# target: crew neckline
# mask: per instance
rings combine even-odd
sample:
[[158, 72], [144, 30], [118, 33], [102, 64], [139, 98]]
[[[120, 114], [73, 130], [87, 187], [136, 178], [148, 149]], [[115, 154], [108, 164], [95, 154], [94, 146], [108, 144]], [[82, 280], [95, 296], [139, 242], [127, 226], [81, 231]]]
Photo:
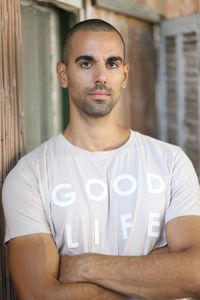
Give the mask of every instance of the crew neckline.
[[120, 146], [116, 148], [111, 150], [95, 151], [90, 151], [86, 149], [79, 147], [73, 144], [64, 136], [62, 132], [58, 135], [62, 140], [63, 141], [63, 145], [68, 147], [68, 149], [70, 149], [75, 152], [81, 154], [81, 153], [84, 154], [92, 156], [98, 156], [111, 155], [115, 153], [119, 152], [124, 149], [128, 147], [133, 141], [135, 137], [135, 132], [131, 129], [127, 129], [130, 131], [130, 135], [128, 139], [125, 143]]

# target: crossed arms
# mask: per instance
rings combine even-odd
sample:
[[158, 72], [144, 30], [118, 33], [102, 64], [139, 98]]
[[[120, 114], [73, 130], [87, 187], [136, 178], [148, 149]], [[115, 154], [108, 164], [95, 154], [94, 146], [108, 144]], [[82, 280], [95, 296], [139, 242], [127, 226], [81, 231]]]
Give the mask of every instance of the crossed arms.
[[128, 299], [128, 297], [135, 297], [143, 299], [173, 299], [200, 295], [200, 217], [196, 216], [187, 216], [183, 217], [179, 217], [169, 222], [166, 226], [166, 230], [168, 246], [168, 251], [164, 250], [156, 251], [150, 255], [137, 257], [129, 256], [110, 256], [94, 254], [85, 254], [69, 257], [67, 256], [59, 257], [56, 247], [52, 238], [49, 234], [40, 234], [30, 235], [12, 239], [9, 243], [8, 252], [9, 268], [14, 286], [18, 296], [19, 300], [60, 300], [69, 299], [78, 300], [93, 299], [97, 300], [106, 299]]
[[107, 291], [103, 288], [97, 286], [93, 284], [84, 283], [78, 283], [62, 284], [58, 281], [59, 271], [59, 256], [54, 242], [49, 234], [38, 234], [14, 239], [9, 242], [8, 261], [11, 275], [17, 295], [20, 300], [58, 300], [71, 299], [75, 300], [82, 299], [125, 299], [119, 295], [119, 296], [115, 293]]

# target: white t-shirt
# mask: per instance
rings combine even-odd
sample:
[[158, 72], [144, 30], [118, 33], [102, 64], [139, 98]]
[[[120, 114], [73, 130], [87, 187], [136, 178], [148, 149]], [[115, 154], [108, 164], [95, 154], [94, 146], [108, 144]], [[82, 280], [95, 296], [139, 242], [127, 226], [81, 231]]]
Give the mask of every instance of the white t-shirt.
[[198, 180], [192, 165], [190, 161], [180, 148], [143, 135], [132, 131], [129, 140], [119, 148], [109, 151], [91, 152], [77, 147], [68, 142], [61, 133], [49, 140], [21, 159], [7, 177], [3, 187], [3, 204], [6, 221], [6, 229], [5, 242], [15, 237], [36, 233], [51, 233], [61, 255], [76, 255], [86, 252], [90, 252], [113, 255], [145, 255], [151, 252], [154, 248], [166, 246], [165, 224], [176, 217], [188, 215], [200, 215], [200, 196]]

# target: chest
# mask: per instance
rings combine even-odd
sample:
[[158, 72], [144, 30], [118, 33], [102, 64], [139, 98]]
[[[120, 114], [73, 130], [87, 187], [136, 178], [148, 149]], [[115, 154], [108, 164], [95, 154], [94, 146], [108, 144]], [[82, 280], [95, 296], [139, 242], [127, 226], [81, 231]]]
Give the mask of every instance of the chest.
[[[160, 235], [163, 228], [165, 211], [169, 196], [168, 193], [168, 182], [165, 175], [158, 166], [152, 164], [150, 166], [138, 161], [125, 159], [122, 164], [120, 157], [111, 161], [103, 160], [90, 162], [73, 159], [70, 163], [57, 163], [54, 173], [48, 179], [48, 218], [54, 232], [55, 239], [59, 247], [64, 249], [71, 254], [78, 254], [87, 251], [117, 254], [126, 252], [133, 248], [133, 243], [136, 250], [142, 247], [137, 245], [144, 243], [144, 238], [156, 242]], [[143, 251], [150, 251], [145, 249], [143, 244]]]

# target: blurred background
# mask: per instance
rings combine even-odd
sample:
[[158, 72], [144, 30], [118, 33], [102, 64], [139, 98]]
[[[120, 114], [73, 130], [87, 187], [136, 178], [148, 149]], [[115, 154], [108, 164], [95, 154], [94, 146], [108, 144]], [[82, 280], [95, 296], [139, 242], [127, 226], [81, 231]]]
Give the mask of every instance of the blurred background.
[[127, 88], [122, 94], [116, 112], [119, 123], [124, 126], [181, 146], [190, 157], [199, 176], [200, 174], [200, 143], [199, 139], [200, 119], [199, 73], [200, 51], [199, 45], [200, 19], [197, 13], [200, 9], [200, 1], [196, 0], [161, 0], [113, 1], [100, 0], [92, 1], [88, 0], [64, 1], [41, 1], [21, 0], [23, 74], [24, 107], [25, 119], [26, 149], [29, 151], [64, 128], [67, 124], [69, 117], [69, 109], [67, 91], [60, 88], [56, 75], [56, 63], [61, 58], [61, 54], [64, 36], [67, 30], [78, 21], [90, 18], [98, 18], [108, 21], [121, 32], [125, 40], [127, 52], [126, 56], [131, 66], [129, 80]]
[[[192, 161], [198, 175], [200, 179], [200, 0], [68, 0], [0, 0], [0, 8], [1, 25], [0, 35], [0, 94], [1, 98], [0, 123], [1, 142], [0, 181], [2, 188], [3, 180], [8, 172], [15, 164], [19, 158], [49, 138], [63, 130], [67, 125], [69, 118], [69, 106], [67, 90], [61, 89], [56, 76], [56, 62], [61, 59], [63, 41], [66, 31], [77, 22], [91, 18], [97, 18], [105, 20], [115, 26], [121, 33], [124, 38], [126, 46], [126, 57], [130, 64], [130, 71], [128, 85], [121, 95], [120, 100], [116, 108], [116, 115], [119, 123], [124, 126], [143, 133], [180, 146], [188, 155]], [[2, 211], [0, 207], [1, 270], [0, 275], [0, 300], [16, 299], [11, 286], [6, 263], [6, 252], [3, 245], [4, 225]]]

